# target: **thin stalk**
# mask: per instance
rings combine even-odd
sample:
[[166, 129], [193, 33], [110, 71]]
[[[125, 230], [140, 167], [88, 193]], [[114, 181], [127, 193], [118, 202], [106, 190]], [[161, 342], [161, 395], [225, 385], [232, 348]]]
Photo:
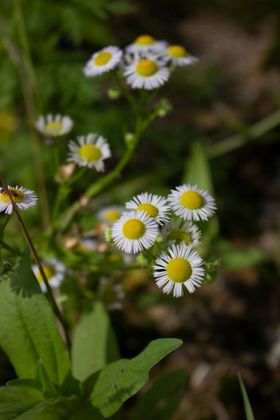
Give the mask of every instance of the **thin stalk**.
[[11, 61], [14, 65], [18, 73], [27, 117], [28, 124], [31, 134], [35, 167], [38, 179], [40, 202], [40, 207], [42, 216], [42, 220], [44, 228], [48, 227], [50, 220], [48, 206], [46, 183], [44, 170], [41, 155], [41, 149], [39, 136], [34, 127], [34, 122], [37, 115], [35, 102], [36, 92], [36, 80], [31, 58], [29, 45], [24, 22], [20, 0], [14, 0], [14, 14], [19, 36], [22, 53], [21, 55], [10, 38], [8, 31], [6, 30], [4, 22], [0, 21], [0, 26], [1, 40], [4, 48]]
[[63, 328], [67, 345], [69, 349], [71, 344], [67, 326], [62, 314], [56, 302], [42, 265], [32, 240], [21, 216], [5, 181], [3, 176], [0, 174], [0, 180], [3, 186], [5, 192], [7, 193], [12, 204], [13, 210], [14, 213], [20, 226], [26, 241], [29, 247], [38, 268], [41, 276], [46, 287], [48, 297], [52, 306], [54, 312], [57, 318], [60, 322]]
[[[135, 132], [134, 137], [132, 141], [127, 148], [122, 158], [112, 171], [95, 183], [95, 184], [88, 188], [84, 195], [88, 198], [92, 198], [101, 192], [111, 184], [115, 179], [119, 177], [122, 171], [130, 160], [139, 142], [142, 133], [146, 127], [140, 118], [138, 118]], [[75, 202], [59, 220], [57, 224], [57, 228], [62, 231], [65, 230], [77, 212], [80, 208], [80, 202]]]
[[248, 128], [247, 134], [237, 134], [206, 148], [207, 156], [211, 159], [213, 159], [223, 155], [239, 148], [251, 141], [255, 140], [259, 138], [280, 124], [280, 110], [278, 110], [254, 124]]
[[11, 253], [15, 255], [21, 256], [20, 255], [22, 254], [16, 250], [15, 250], [8, 245], [1, 237], [0, 240], [0, 247], [4, 248], [5, 249]]

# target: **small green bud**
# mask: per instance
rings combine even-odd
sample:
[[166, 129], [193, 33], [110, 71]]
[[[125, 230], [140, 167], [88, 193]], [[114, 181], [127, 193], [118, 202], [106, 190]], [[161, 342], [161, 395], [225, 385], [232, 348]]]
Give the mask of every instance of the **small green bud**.
[[157, 115], [160, 117], [164, 117], [171, 111], [172, 107], [171, 103], [167, 100], [166, 99], [162, 99], [158, 105], [157, 108]]
[[107, 93], [109, 98], [113, 100], [119, 99], [121, 95], [121, 93], [119, 89], [114, 88], [110, 88]]
[[149, 263], [148, 259], [145, 257], [143, 253], [141, 253], [137, 256], [136, 260], [138, 265], [139, 264], [141, 266], [146, 267]]
[[112, 235], [112, 229], [109, 227], [108, 226], [105, 230], [104, 234], [105, 240], [107, 243], [111, 243], [113, 242]]
[[133, 133], [129, 132], [127, 132], [124, 137], [126, 143], [128, 147], [129, 147], [134, 140], [135, 137]]

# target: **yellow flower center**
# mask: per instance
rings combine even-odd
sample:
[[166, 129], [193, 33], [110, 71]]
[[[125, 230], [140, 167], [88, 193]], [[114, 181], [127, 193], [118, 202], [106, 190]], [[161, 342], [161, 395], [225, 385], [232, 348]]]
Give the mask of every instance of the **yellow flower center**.
[[[53, 266], [49, 265], [43, 265], [43, 270], [48, 281], [54, 276], [55, 272], [55, 270]], [[42, 277], [40, 272], [38, 272], [37, 277], [36, 275], [38, 281], [41, 282], [43, 282], [43, 277]]]
[[99, 53], [98, 53], [95, 58], [94, 60], [94, 64], [98, 66], [102, 66], [107, 64], [110, 60], [112, 57], [112, 53], [108, 51], [103, 51]]
[[[11, 195], [14, 202], [16, 203], [20, 203], [24, 200], [25, 196], [23, 192], [19, 190], [14, 188], [10, 188], [9, 191]], [[5, 202], [9, 202], [11, 201], [8, 193], [6, 192], [1, 192], [0, 195], [0, 200], [4, 201]]]
[[187, 245], [191, 243], [191, 237], [189, 233], [184, 231], [178, 230], [172, 230], [167, 237], [167, 240], [170, 241], [175, 241], [178, 243], [184, 242]]
[[178, 257], [171, 260], [167, 265], [167, 275], [170, 280], [176, 283], [181, 283], [189, 279], [192, 273], [192, 269], [190, 263], [182, 257]]
[[155, 43], [155, 39], [149, 35], [142, 35], [138, 37], [137, 37], [134, 44], [142, 46], [143, 45], [151, 45]]
[[108, 210], [105, 214], [105, 218], [110, 222], [114, 222], [118, 220], [119, 219], [121, 214], [120, 211], [112, 209], [113, 210]]
[[63, 127], [61, 122], [56, 121], [51, 121], [47, 123], [45, 127], [45, 132], [48, 134], [59, 134]]
[[185, 48], [181, 46], [177, 45], [172, 45], [167, 48], [167, 50], [170, 56], [177, 58], [181, 58], [186, 57], [188, 53], [187, 52]]
[[158, 214], [158, 209], [153, 205], [149, 203], [145, 204], [141, 204], [135, 209], [138, 211], [143, 211], [149, 215], [150, 216], [155, 218]]
[[87, 144], [83, 146], [82, 145], [79, 151], [80, 158], [89, 162], [93, 162], [98, 161], [101, 157], [102, 155], [100, 149], [94, 145], [90, 144]]
[[145, 230], [145, 225], [141, 220], [137, 219], [131, 219], [126, 222], [123, 226], [123, 233], [126, 238], [129, 239], [133, 240], [141, 238], [144, 234], [146, 229]]
[[140, 76], [149, 77], [155, 74], [158, 70], [158, 66], [154, 61], [147, 59], [142, 59], [137, 63], [136, 70], [136, 71]]
[[203, 206], [204, 202], [202, 195], [195, 191], [187, 191], [183, 193], [180, 198], [180, 202], [185, 208], [193, 210], [194, 209], [199, 209]]

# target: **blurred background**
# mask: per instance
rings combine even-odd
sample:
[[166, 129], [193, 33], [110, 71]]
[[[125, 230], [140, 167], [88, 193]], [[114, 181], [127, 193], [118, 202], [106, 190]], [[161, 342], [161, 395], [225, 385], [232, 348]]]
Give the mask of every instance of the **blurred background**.
[[[152, 339], [171, 336], [184, 339], [184, 346], [153, 370], [152, 381], [167, 372], [181, 368], [187, 373], [187, 384], [183, 399], [175, 415], [161, 418], [200, 420], [238, 420], [245, 418], [237, 376], [238, 371], [242, 374], [257, 420], [280, 419], [280, 285], [279, 280], [280, 258], [279, 225], [280, 183], [280, 7], [278, 0], [222, 0], [187, 2], [183, 0], [138, 0], [132, 1], [108, 0], [22, 0], [22, 10], [18, 9], [16, 1], [1, 1], [0, 7], [0, 166], [10, 183], [36, 188], [36, 162], [34, 163], [30, 127], [32, 120], [38, 113], [57, 112], [71, 116], [75, 120], [74, 135], [95, 131], [104, 134], [110, 141], [114, 150], [113, 166], [122, 153], [120, 138], [126, 130], [128, 117], [124, 101], [111, 101], [107, 96], [108, 85], [98, 79], [86, 79], [82, 73], [83, 65], [94, 51], [109, 44], [124, 47], [142, 33], [183, 45], [200, 60], [196, 66], [179, 69], [161, 90], [159, 96], [168, 98], [173, 108], [165, 118], [159, 119], [145, 135], [131, 163], [117, 186], [98, 198], [97, 205], [121, 203], [133, 194], [146, 190], [165, 193], [186, 178], [193, 161], [193, 170], [201, 175], [218, 202], [218, 217], [206, 233], [206, 253], [214, 258], [221, 258], [222, 264], [215, 282], [205, 285], [193, 295], [181, 299], [165, 298], [143, 271], [130, 272], [123, 279], [129, 293], [122, 312], [112, 314], [112, 322], [119, 337], [122, 357], [132, 357]], [[0, 353], [1, 384], [14, 376], [6, 357]], [[14, 45], [24, 50], [33, 63], [34, 71], [26, 62], [26, 74], [18, 63]], [[127, 404], [125, 418], [133, 418], [130, 413], [139, 396]], [[52, 164], [47, 147], [43, 144], [45, 166]], [[25, 23], [30, 49], [21, 30], [22, 18]], [[41, 220], [38, 214], [26, 217], [35, 225]], [[24, 81], [26, 76], [32, 81], [27, 91]]]

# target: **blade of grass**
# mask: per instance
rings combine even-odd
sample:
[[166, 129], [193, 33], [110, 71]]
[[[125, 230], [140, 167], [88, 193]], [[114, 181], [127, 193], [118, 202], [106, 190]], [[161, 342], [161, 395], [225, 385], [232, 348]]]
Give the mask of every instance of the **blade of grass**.
[[238, 378], [242, 395], [245, 410], [246, 418], [248, 420], [255, 420], [255, 419], [251, 405], [249, 399], [246, 389], [240, 374], [238, 374]]

